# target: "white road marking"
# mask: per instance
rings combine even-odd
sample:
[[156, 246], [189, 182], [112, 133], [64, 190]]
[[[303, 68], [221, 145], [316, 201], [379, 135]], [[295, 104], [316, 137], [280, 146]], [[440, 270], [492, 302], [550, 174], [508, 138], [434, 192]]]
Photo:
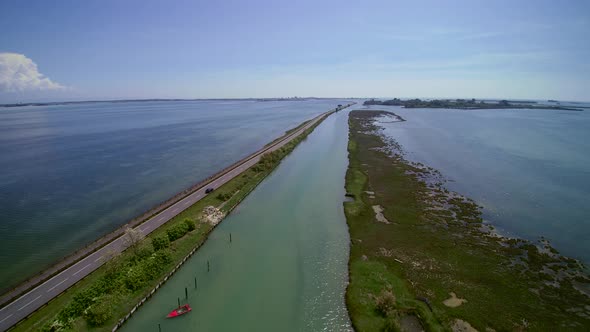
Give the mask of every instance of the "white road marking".
[[171, 211], [174, 213], [176, 213], [178, 210], [178, 208], [176, 208]]
[[98, 258], [93, 261], [96, 262], [103, 258], [103, 256], [102, 256], [98, 257]]
[[19, 309], [18, 309], [19, 311], [31, 304], [31, 303], [35, 301], [41, 297], [41, 295], [40, 295], [34, 299], [23, 306]]
[[183, 204], [186, 206], [190, 204], [190, 201], [187, 201]]
[[88, 264], [73, 274], [74, 275], [78, 274], [80, 272], [92, 264]]
[[47, 292], [50, 292], [51, 291], [69, 279], [67, 278], [63, 280], [48, 290]]
[[0, 323], [4, 322], [4, 321], [14, 315], [12, 314], [9, 315], [4, 318], [5, 319], [0, 320]]

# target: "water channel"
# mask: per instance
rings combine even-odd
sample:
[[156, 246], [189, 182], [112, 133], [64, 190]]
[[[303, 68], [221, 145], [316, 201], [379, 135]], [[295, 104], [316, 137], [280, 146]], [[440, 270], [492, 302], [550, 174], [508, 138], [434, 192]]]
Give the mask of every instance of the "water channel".
[[[329, 117], [281, 163], [279, 167], [214, 230], [205, 244], [123, 327], [122, 331], [158, 331], [160, 326], [162, 332], [173, 331], [342, 331], [351, 330], [344, 300], [344, 294], [347, 281], [347, 264], [349, 248], [349, 237], [342, 205], [344, 197], [344, 181], [347, 164], [348, 111], [342, 111]], [[166, 314], [177, 306], [178, 297], [184, 303], [189, 303], [193, 309], [191, 313], [172, 319], [165, 319]], [[185, 301], [185, 288], [189, 290]], [[206, 269], [209, 260], [210, 272]]]

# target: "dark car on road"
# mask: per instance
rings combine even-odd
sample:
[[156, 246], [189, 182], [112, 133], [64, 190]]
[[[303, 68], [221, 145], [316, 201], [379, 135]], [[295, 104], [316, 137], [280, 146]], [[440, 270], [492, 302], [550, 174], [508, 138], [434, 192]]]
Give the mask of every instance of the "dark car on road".
[[205, 191], [206, 194], [208, 194], [214, 191], [214, 188], [210, 187], [211, 188], [207, 188]]

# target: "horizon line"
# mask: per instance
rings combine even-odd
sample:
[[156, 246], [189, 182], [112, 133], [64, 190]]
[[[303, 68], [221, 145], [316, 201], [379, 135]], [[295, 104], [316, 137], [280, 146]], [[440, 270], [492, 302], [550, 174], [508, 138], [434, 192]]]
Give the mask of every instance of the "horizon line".
[[428, 99], [433, 100], [437, 99], [444, 100], [465, 99], [486, 100], [528, 101], [551, 101], [577, 103], [590, 103], [590, 100], [562, 100], [547, 98], [549, 99], [519, 98], [494, 98], [490, 97], [484, 98], [454, 97], [410, 97], [385, 97], [381, 96], [365, 97], [317, 97], [313, 96], [303, 97], [294, 96], [292, 97], [244, 97], [222, 98], [140, 98], [118, 99], [99, 99], [77, 100], [51, 101], [35, 101], [27, 102], [5, 103], [0, 103], [0, 107], [14, 107], [37, 106], [44, 106], [66, 104], [89, 103], [143, 102], [154, 101], [187, 101], [242, 100], [258, 100], [281, 101], [315, 99], [389, 99], [393, 98], [406, 99]]

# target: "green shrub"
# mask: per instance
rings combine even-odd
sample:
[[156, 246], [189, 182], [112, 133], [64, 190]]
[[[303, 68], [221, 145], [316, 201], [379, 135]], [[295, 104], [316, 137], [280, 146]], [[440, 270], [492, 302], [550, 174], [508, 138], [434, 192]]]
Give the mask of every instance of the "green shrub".
[[163, 272], [165, 267], [172, 261], [171, 256], [169, 251], [165, 250], [160, 250], [147, 259], [141, 262], [137, 267], [148, 281], [154, 280], [157, 277]]
[[67, 323], [71, 320], [81, 315], [87, 307], [88, 308], [93, 302], [93, 290], [92, 288], [80, 292], [75, 295], [69, 305], [62, 309], [58, 315], [58, 319], [62, 322]]
[[171, 263], [172, 262], [172, 258], [171, 254], [169, 250], [162, 250], [154, 254], [154, 256], [158, 263], [162, 265], [167, 265]]
[[153, 254], [154, 251], [147, 245], [143, 244], [139, 246], [135, 252], [136, 259], [138, 260], [142, 260], [149, 257]]
[[186, 218], [182, 221], [186, 224], [187, 228], [187, 232], [189, 232], [195, 230], [195, 224], [193, 220], [189, 218]]
[[109, 295], [104, 295], [99, 298], [95, 303], [85, 310], [83, 316], [89, 325], [96, 327], [104, 325], [112, 316], [113, 313], [112, 308], [113, 296]]
[[218, 199], [222, 201], [225, 201], [232, 197], [232, 194], [228, 193], [220, 193], [215, 197]]
[[168, 235], [164, 235], [152, 238], [152, 244], [154, 251], [158, 251], [162, 249], [168, 248], [170, 244], [170, 241]]
[[187, 224], [183, 223], [179, 223], [171, 227], [166, 231], [169, 241], [172, 242], [179, 238], [183, 236], [188, 232], [188, 228]]
[[378, 313], [384, 317], [387, 317], [390, 311], [394, 310], [396, 298], [395, 297], [391, 291], [392, 290], [383, 290], [380, 295], [376, 297], [376, 309]]
[[142, 266], [138, 264], [138, 265], [128, 268], [123, 280], [125, 287], [132, 292], [137, 290], [143, 287], [148, 279], [143, 270]]

